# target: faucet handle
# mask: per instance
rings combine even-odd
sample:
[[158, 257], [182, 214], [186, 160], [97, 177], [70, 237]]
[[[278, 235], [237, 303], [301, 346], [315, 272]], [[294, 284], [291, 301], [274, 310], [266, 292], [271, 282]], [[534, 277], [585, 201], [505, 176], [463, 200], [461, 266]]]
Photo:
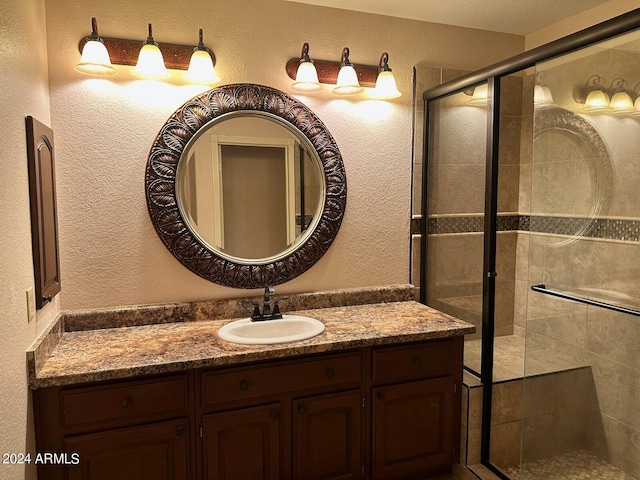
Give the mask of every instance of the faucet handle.
[[271, 318], [274, 319], [282, 319], [283, 317], [280, 311], [279, 306], [279, 300], [275, 300], [274, 302], [274, 306], [271, 314]]
[[262, 319], [262, 315], [260, 312], [259, 304], [255, 303], [257, 304], [252, 305], [254, 306], [253, 314], [252, 312], [251, 319], [253, 320], [257, 320]]

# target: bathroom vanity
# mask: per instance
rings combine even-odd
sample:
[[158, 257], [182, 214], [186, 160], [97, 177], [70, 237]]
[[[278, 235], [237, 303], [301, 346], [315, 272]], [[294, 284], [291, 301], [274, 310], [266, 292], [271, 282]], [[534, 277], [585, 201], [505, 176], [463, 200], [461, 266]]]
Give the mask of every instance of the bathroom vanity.
[[322, 308], [297, 312], [321, 320], [327, 327], [322, 334], [304, 341], [274, 345], [238, 345], [219, 340], [215, 332], [231, 319], [189, 321], [70, 331], [64, 325], [53, 328], [30, 353], [30, 360], [38, 452], [67, 452], [67, 465], [39, 465], [39, 474], [46, 479], [246, 479], [363, 478], [388, 479], [411, 478], [447, 470], [458, 461], [463, 335], [474, 331], [472, 326], [414, 301], [395, 302]]

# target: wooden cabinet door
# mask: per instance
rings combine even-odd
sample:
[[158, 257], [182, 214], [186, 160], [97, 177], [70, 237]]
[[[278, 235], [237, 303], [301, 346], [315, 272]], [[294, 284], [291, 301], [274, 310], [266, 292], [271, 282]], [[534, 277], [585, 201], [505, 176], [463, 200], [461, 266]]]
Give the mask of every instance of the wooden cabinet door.
[[325, 479], [357, 479], [362, 478], [363, 457], [362, 452], [362, 424], [363, 396], [360, 390], [341, 393], [323, 395], [295, 400], [293, 404], [293, 444], [294, 478], [298, 480]]
[[453, 395], [454, 381], [452, 376], [439, 379], [418, 381], [374, 388], [372, 392], [373, 434], [373, 477], [377, 479], [420, 473], [437, 467], [451, 464], [453, 455], [452, 432]]
[[258, 407], [235, 410], [203, 416], [204, 479], [209, 480], [279, 480], [281, 469], [280, 450], [281, 444], [280, 421], [280, 404], [272, 404]]
[[184, 419], [77, 436], [64, 439], [69, 463], [73, 462], [74, 454], [79, 454], [79, 464], [67, 466], [69, 480], [189, 480], [188, 429], [188, 421]]

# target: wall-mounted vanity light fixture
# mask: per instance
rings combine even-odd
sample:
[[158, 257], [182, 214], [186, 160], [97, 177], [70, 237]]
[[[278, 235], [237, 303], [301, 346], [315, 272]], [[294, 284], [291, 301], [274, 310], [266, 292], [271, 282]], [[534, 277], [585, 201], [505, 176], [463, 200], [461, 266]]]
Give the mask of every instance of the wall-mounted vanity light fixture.
[[337, 95], [351, 95], [360, 93], [364, 91], [364, 88], [359, 84], [358, 76], [352, 63], [350, 62], [349, 57], [350, 52], [348, 47], [344, 47], [341, 56], [341, 64], [336, 81], [336, 85], [331, 92]]
[[199, 29], [199, 41], [197, 46], [195, 47], [191, 56], [187, 74], [185, 76], [186, 79], [195, 83], [205, 83], [212, 84], [220, 82], [220, 78], [215, 71], [214, 61], [215, 57], [212, 51], [203, 44], [203, 29]]
[[165, 65], [163, 56], [158, 44], [153, 38], [152, 33], [152, 24], [148, 23], [148, 36], [139, 51], [136, 67], [133, 69], [133, 73], [141, 77], [159, 79], [168, 77], [170, 75]]
[[104, 40], [99, 36], [96, 18], [92, 18], [92, 32], [90, 36], [84, 38], [81, 42], [81, 62], [75, 66], [75, 70], [81, 73], [92, 75], [104, 76], [113, 75], [117, 73], [115, 68], [111, 64], [109, 53], [104, 43]]
[[309, 44], [305, 42], [303, 45], [301, 55], [294, 80], [291, 86], [294, 90], [308, 92], [318, 91], [322, 89], [322, 86], [319, 81], [317, 71], [313, 61], [309, 55]]
[[320, 60], [312, 60], [309, 56], [309, 43], [304, 43], [300, 58], [291, 58], [286, 65], [286, 71], [289, 77], [294, 81], [291, 86], [294, 90], [309, 92], [322, 90], [322, 84], [335, 85], [331, 92], [337, 95], [353, 95], [363, 92], [365, 87], [371, 87], [371, 97], [381, 99], [395, 98], [401, 95], [397, 88], [394, 77], [388, 64], [388, 55], [385, 51], [382, 55], [379, 66], [372, 66], [352, 63], [349, 58], [349, 48], [345, 47], [342, 51], [340, 62]]
[[384, 52], [381, 56], [379, 64], [379, 71], [375, 88], [372, 94], [375, 98], [382, 99], [388, 99], [400, 97], [401, 93], [397, 88], [396, 82], [391, 69], [388, 64], [389, 56], [387, 52]]
[[[197, 46], [155, 42], [152, 35], [152, 27], [149, 23], [149, 35], [145, 41], [105, 37], [98, 37], [96, 18], [92, 18], [92, 34], [81, 39], [79, 43], [79, 49], [82, 54], [81, 62], [74, 68], [79, 72], [90, 75], [112, 75], [117, 73], [113, 65], [135, 66], [134, 73], [150, 78], [161, 78], [167, 75], [166, 69], [181, 70], [187, 72], [185, 77], [188, 81], [211, 84], [216, 83], [220, 80], [214, 69], [216, 61], [214, 53], [202, 43], [202, 30], [200, 30], [200, 40]], [[151, 73], [143, 66], [147, 52], [151, 52], [155, 59], [156, 70]], [[205, 65], [199, 69], [207, 74], [196, 74], [196, 64]], [[161, 62], [164, 66], [163, 72]]]

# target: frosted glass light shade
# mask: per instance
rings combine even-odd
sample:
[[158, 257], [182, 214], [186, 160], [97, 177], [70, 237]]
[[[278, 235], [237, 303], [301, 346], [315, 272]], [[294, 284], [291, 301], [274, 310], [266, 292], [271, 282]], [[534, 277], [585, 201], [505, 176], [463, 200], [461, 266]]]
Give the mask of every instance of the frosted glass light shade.
[[90, 40], [85, 43], [82, 51], [80, 63], [75, 66], [74, 69], [79, 72], [85, 74], [103, 76], [113, 75], [117, 73], [110, 60], [109, 54], [104, 44], [98, 40]]
[[140, 76], [152, 78], [164, 78], [170, 75], [165, 66], [162, 54], [158, 46], [153, 44], [144, 44], [140, 51], [136, 67], [133, 69], [133, 73]]
[[629, 94], [623, 91], [616, 92], [611, 98], [610, 106], [614, 113], [630, 113], [634, 111], [634, 105], [631, 98]]
[[471, 99], [468, 103], [471, 105], [486, 105], [488, 100], [488, 85], [484, 84], [474, 88], [474, 91]]
[[609, 110], [609, 104], [610, 102], [609, 97], [604, 91], [600, 90], [593, 90], [588, 93], [583, 110], [588, 112], [592, 112], [605, 111]]
[[371, 95], [374, 97], [380, 99], [390, 99], [399, 97], [403, 94], [397, 89], [395, 78], [391, 71], [381, 71], [378, 75], [375, 88]]
[[339, 70], [336, 86], [332, 91], [334, 94], [341, 95], [351, 95], [361, 93], [364, 89], [360, 86], [355, 69], [350, 65], [343, 65]]
[[212, 59], [209, 53], [205, 50], [195, 50], [191, 57], [189, 67], [185, 77], [189, 81], [196, 83], [200, 83], [211, 84], [220, 82], [220, 77], [216, 74]]
[[640, 96], [638, 96], [635, 101], [634, 104], [635, 115], [640, 115]]
[[316, 68], [312, 62], [301, 62], [298, 67], [295, 82], [290, 86], [295, 90], [309, 92], [318, 91], [322, 89], [322, 86], [319, 82]]

